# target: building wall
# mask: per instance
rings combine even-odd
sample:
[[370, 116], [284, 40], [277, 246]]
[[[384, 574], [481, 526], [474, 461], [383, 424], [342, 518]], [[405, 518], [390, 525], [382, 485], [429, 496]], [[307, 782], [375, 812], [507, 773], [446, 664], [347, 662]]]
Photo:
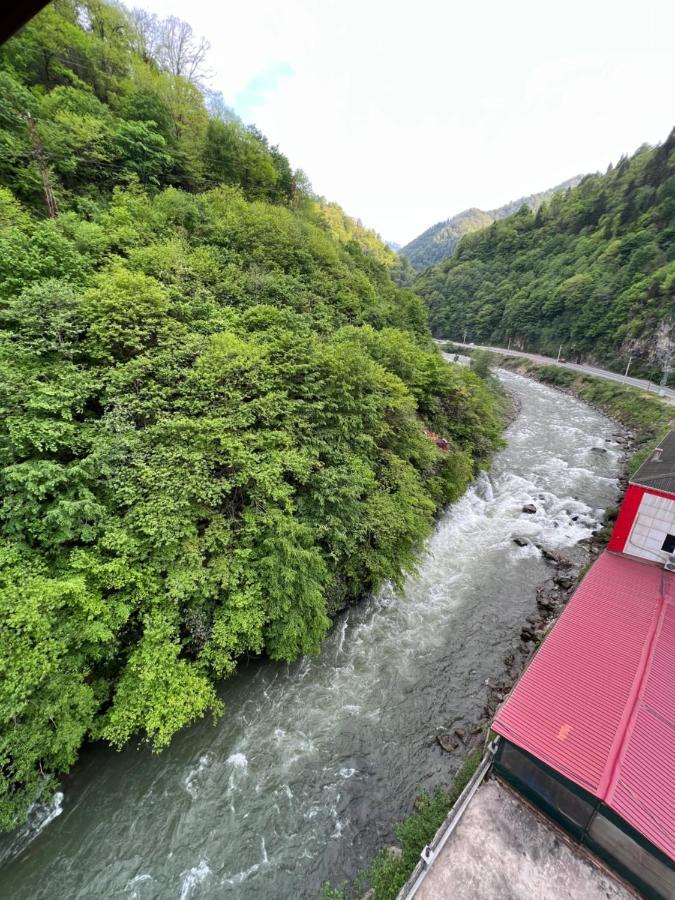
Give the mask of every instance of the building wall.
[[608, 545], [608, 549], [615, 552], [624, 552], [624, 548], [627, 541], [638, 509], [643, 496], [646, 492], [644, 488], [629, 484], [626, 491], [612, 534], [610, 541]]
[[662, 548], [667, 535], [675, 535], [675, 497], [633, 485], [629, 485], [608, 548], [616, 552], [622, 552], [653, 561], [664, 562], [668, 554]]

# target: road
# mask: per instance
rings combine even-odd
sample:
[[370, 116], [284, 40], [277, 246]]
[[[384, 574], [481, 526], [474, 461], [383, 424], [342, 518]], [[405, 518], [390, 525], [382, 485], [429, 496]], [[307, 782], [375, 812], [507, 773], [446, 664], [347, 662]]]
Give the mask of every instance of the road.
[[[462, 343], [457, 341], [451, 341], [452, 344], [463, 347], [486, 350], [501, 354], [526, 358], [545, 365], [554, 365], [588, 375], [626, 384], [657, 394], [670, 402], [675, 404], [675, 390], [665, 387], [661, 387], [643, 379], [628, 377], [592, 366], [565, 362], [559, 362], [555, 359], [536, 354], [496, 347]], [[437, 343], [442, 344], [447, 342], [442, 340], [437, 340]]]

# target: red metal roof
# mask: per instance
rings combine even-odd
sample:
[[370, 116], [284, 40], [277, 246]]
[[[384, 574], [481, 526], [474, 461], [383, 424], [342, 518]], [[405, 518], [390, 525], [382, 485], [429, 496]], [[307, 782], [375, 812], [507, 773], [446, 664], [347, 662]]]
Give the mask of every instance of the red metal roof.
[[656, 565], [605, 552], [593, 565], [508, 700], [500, 710], [493, 725], [496, 731], [607, 803], [641, 833], [675, 860], [675, 578]]

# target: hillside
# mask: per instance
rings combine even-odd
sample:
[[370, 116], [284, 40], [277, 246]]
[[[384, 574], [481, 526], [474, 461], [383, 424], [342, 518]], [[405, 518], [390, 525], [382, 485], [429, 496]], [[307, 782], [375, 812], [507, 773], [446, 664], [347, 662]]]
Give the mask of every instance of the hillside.
[[[199, 86], [199, 43], [184, 23], [128, 15], [116, 4], [57, 0], [0, 51], [0, 670], [0, 827], [13, 828], [35, 798], [48, 796], [87, 739], [103, 739], [117, 748], [136, 737], [162, 749], [180, 727], [222, 707], [215, 686], [249, 652], [287, 661], [318, 650], [334, 611], [389, 580], [399, 584], [441, 505], [457, 497], [500, 437], [491, 392], [475, 374], [445, 364], [430, 340], [423, 301], [394, 285], [397, 255], [335, 206], [312, 196], [305, 177], [264, 136], [204, 102]], [[447, 449], [428, 437], [428, 429], [444, 436]]]
[[452, 256], [457, 244], [464, 235], [487, 227], [495, 221], [505, 218], [525, 206], [535, 211], [556, 193], [578, 184], [584, 176], [576, 176], [546, 191], [520, 198], [497, 209], [486, 211], [475, 208], [468, 209], [447, 220], [435, 224], [404, 247], [400, 251], [412, 264], [419, 271]]
[[526, 209], [462, 239], [454, 256], [420, 275], [413, 286], [427, 301], [433, 333], [460, 340], [466, 332], [470, 341], [501, 344], [556, 356], [561, 343], [565, 357], [599, 363], [621, 371], [632, 356], [631, 372], [658, 380], [675, 347], [675, 156], [672, 132], [664, 144], [655, 148], [643, 147], [603, 175], [586, 176], [576, 188], [555, 195], [534, 214]]

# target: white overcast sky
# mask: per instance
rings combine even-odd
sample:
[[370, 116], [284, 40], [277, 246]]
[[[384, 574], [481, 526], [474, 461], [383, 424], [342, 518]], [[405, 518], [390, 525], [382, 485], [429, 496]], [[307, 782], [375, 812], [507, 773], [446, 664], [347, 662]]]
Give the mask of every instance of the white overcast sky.
[[177, 14], [210, 40], [211, 83], [247, 123], [254, 123], [308, 175], [314, 188], [390, 240], [405, 243], [431, 225], [471, 206], [494, 208], [520, 196], [545, 189], [579, 173], [599, 170], [645, 143], [664, 141], [675, 120], [675, 18], [672, 0], [380, 0], [189, 0], [126, 0], [162, 15]]

